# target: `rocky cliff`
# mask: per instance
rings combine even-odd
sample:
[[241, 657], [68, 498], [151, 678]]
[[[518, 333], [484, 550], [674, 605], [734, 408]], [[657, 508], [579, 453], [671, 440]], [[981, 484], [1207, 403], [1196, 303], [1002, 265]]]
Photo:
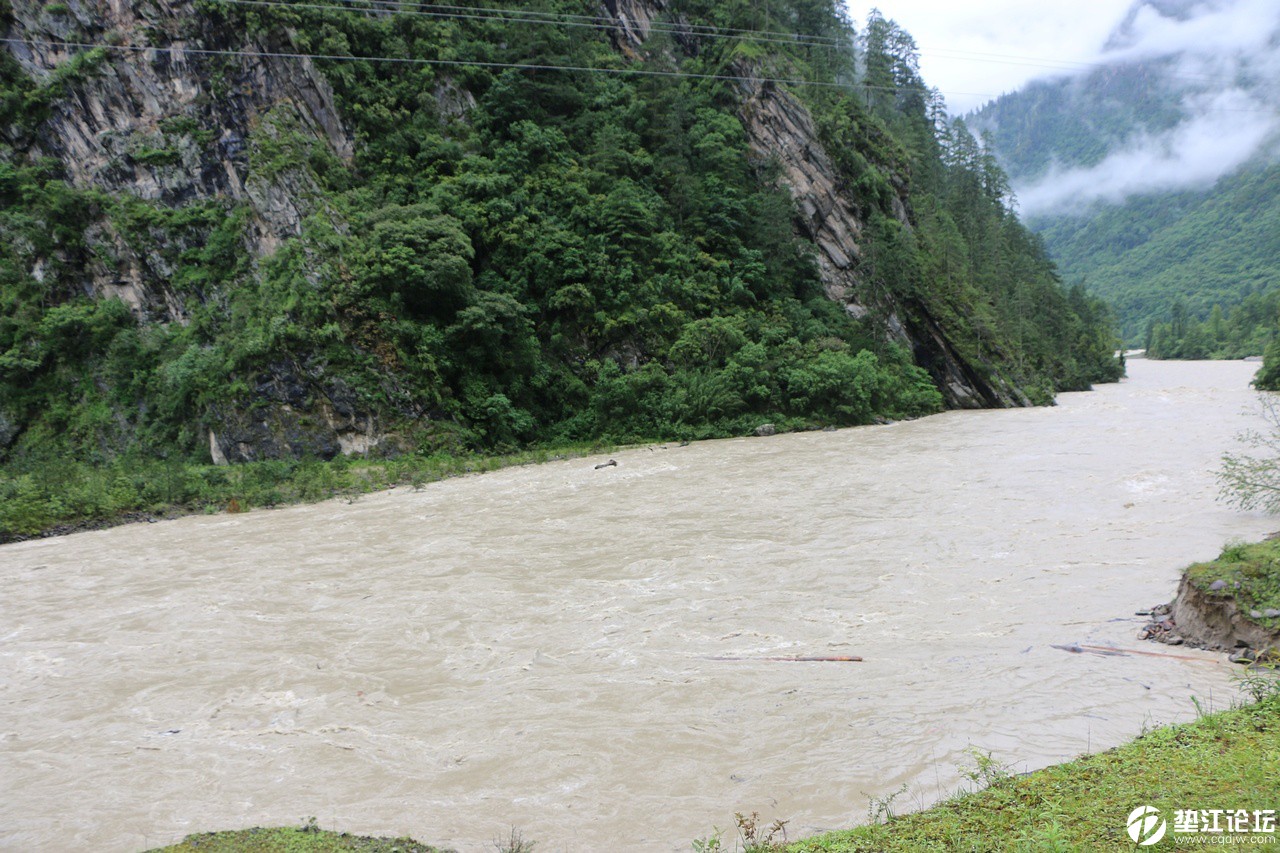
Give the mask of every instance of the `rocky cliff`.
[[[253, 283], [284, 247], [293, 245], [302, 280], [319, 290], [322, 265], [330, 278], [351, 275], [343, 258], [311, 256], [313, 249], [297, 242], [308, 220], [320, 220], [335, 235], [351, 232], [307, 160], [326, 160], [351, 167], [363, 144], [330, 78], [293, 48], [288, 30], [269, 38], [232, 30], [192, 2], [159, 3], [118, 0], [72, 0], [56, 4], [14, 0], [0, 19], [7, 52], [35, 85], [60, 94], [46, 99], [48, 113], [29, 126], [4, 128], [7, 144], [27, 162], [57, 163], [57, 172], [79, 190], [142, 203], [128, 215], [99, 211], [85, 229], [79, 259], [20, 251], [27, 273], [39, 282], [54, 269], [75, 270], [74, 289], [123, 301], [141, 324], [188, 324], [194, 304], [215, 312], [226, 291], [174, 282], [190, 275], [193, 257], [217, 239], [232, 238], [238, 266], [224, 287]], [[950, 407], [1028, 405], [1027, 395], [1005, 378], [1004, 367], [961, 354], [948, 327], [920, 297], [891, 294], [867, 280], [865, 260], [867, 199], [857, 197], [822, 141], [817, 124], [800, 98], [764, 78], [757, 62], [745, 58], [734, 64], [736, 109], [759, 179], [784, 186], [794, 203], [794, 229], [811, 246], [822, 287], [851, 317], [877, 325], [879, 338], [899, 343], [929, 374]], [[199, 411], [200, 430], [208, 432], [209, 455], [218, 462], [394, 449], [399, 439], [383, 421], [393, 405], [372, 402], [395, 394], [356, 392], [313, 351], [277, 348], [247, 375], [229, 376], [239, 391]], [[672, 50], [688, 59], [703, 50], [699, 27], [671, 18], [664, 0], [604, 0], [600, 8], [613, 48], [631, 60], [670, 65]], [[443, 123], [466, 120], [478, 101], [461, 80], [441, 72], [421, 100]], [[344, 333], [359, 339], [359, 357], [393, 366], [404, 359], [367, 334], [373, 322], [363, 316], [340, 318]], [[892, 193], [877, 203], [908, 232], [916, 227], [905, 176], [882, 162]], [[571, 356], [578, 366], [609, 352], [644, 352], [644, 341]], [[501, 416], [508, 398], [488, 392], [473, 408]], [[459, 250], [478, 275], [485, 250], [462, 240]], [[415, 402], [399, 409], [407, 417], [422, 418], [427, 404]], [[663, 48], [650, 47], [657, 21], [663, 21]], [[459, 326], [450, 340], [467, 341]], [[5, 430], [9, 442], [21, 427]]]
[[[317, 204], [321, 195], [308, 170], [296, 163], [270, 164], [260, 155], [263, 144], [286, 134], [303, 134], [346, 162], [352, 157], [353, 140], [338, 114], [330, 86], [309, 60], [277, 57], [251, 44], [246, 50], [231, 34], [212, 28], [191, 2], [133, 3], [122, 0], [75, 0], [61, 5], [15, 0], [4, 34], [7, 48], [37, 84], [48, 85], [85, 49], [66, 45], [107, 45], [99, 59], [68, 88], [69, 97], [55, 99], [26, 150], [29, 159], [53, 158], [72, 186], [133, 197], [173, 211], [205, 202], [246, 213], [240, 235], [241, 250], [255, 265], [300, 233], [302, 219], [315, 213], [337, 217]], [[350, 394], [313, 363], [278, 361], [254, 379], [255, 407], [208, 411], [210, 452], [217, 463], [307, 454], [330, 456], [378, 442], [373, 415], [356, 410]], [[143, 322], [186, 322], [189, 300], [203, 295], [175, 293], [171, 283], [183, 255], [209, 237], [201, 227], [182, 235], [155, 226], [127, 236], [105, 216], [85, 230], [85, 241], [94, 258], [84, 265], [83, 287], [103, 297], [120, 297]], [[31, 269], [38, 278], [48, 259], [34, 256]]]
[[[859, 272], [863, 226], [858, 208], [865, 203], [854, 196], [822, 142], [813, 118], [797, 97], [775, 84], [761, 81], [762, 74], [748, 62], [735, 64], [734, 71], [743, 78], [738, 84], [739, 114], [761, 172], [766, 165], [781, 167], [779, 179], [796, 203], [796, 229], [813, 244], [826, 294], [856, 317], [866, 316], [872, 307], [884, 321], [884, 333], [911, 348], [919, 364], [928, 370], [952, 408], [1030, 406], [1025, 394], [990, 368], [979, 370], [956, 351], [946, 332], [923, 304], [876, 293]], [[667, 10], [663, 0], [606, 0], [604, 9], [616, 26], [614, 42], [631, 55], [641, 55], [653, 21]], [[907, 229], [913, 227], [905, 177], [894, 174], [891, 212]], [[696, 52], [697, 35], [677, 29], [679, 47]]]

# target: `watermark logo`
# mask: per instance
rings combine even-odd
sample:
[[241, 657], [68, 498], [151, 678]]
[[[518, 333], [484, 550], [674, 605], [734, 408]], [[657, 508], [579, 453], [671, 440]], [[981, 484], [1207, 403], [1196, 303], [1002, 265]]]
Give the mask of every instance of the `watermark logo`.
[[1129, 814], [1127, 824], [1128, 833], [1132, 840], [1141, 846], [1148, 846], [1156, 844], [1164, 837], [1167, 829], [1166, 822], [1157, 808], [1149, 806], [1139, 806]]

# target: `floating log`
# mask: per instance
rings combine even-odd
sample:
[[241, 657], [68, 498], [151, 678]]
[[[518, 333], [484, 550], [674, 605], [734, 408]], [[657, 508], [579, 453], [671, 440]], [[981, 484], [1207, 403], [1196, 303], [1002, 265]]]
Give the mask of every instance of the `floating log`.
[[1107, 656], [1117, 656], [1140, 655], [1190, 661], [1214, 663], [1219, 662], [1215, 659], [1153, 651], [1130, 649], [1125, 649], [1103, 646], [1080, 644], [1060, 645], [1054, 644], [1050, 647], [1073, 653], [1081, 653], [1085, 652]]
[[720, 661], [759, 661], [782, 662], [862, 662], [864, 658], [857, 656], [776, 656], [754, 657], [720, 656], [712, 656], [705, 659]]

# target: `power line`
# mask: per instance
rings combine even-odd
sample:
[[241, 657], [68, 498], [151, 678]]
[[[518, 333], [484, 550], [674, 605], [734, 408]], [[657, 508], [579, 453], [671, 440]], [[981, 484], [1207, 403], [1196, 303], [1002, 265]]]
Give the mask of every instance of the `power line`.
[[[562, 71], [624, 75], [714, 80], [732, 82], [748, 82], [790, 85], [804, 85], [828, 88], [855, 88], [852, 84], [794, 78], [778, 78], [629, 68], [611, 68], [554, 64], [514, 63], [490, 61], [434, 59], [406, 57], [350, 55], [178, 47], [167, 47], [79, 42], [56, 42], [40, 40], [0, 38], [0, 43], [75, 49], [102, 49], [130, 53], [152, 52], [179, 55], [262, 57], [352, 62], [356, 61], [385, 62], [393, 64], [514, 69], [541, 71]], [[870, 87], [890, 89], [894, 87]]]
[[[388, 12], [416, 17], [504, 22], [549, 26], [578, 27], [607, 31], [618, 30], [618, 22], [605, 17], [533, 11], [422, 3], [411, 0], [344, 0], [340, 2], [288, 2], [284, 0], [213, 0], [222, 3], [254, 7], [353, 12]], [[785, 44], [847, 51], [852, 45], [848, 41], [805, 33], [718, 27], [710, 25], [677, 24], [654, 21], [648, 24], [649, 31], [673, 34], [688, 32], [702, 38], [738, 39], [767, 44]], [[919, 56], [1067, 71], [1113, 67], [1102, 63], [934, 48], [920, 51]], [[1223, 84], [1227, 79], [1165, 73], [1162, 78]], [[976, 97], [995, 97], [995, 94], [951, 91], [946, 93]]]
[[[409, 7], [406, 11], [422, 9], [451, 10], [477, 13], [512, 14], [539, 18], [589, 21], [606, 24], [615, 29], [617, 24], [613, 19], [598, 15], [593, 16], [531, 10], [520, 10], [426, 3], [419, 3], [414, 0], [343, 0], [353, 8], [356, 2], [402, 8]], [[682, 30], [786, 36], [799, 36], [806, 39], [823, 40], [835, 43], [840, 40], [825, 37], [793, 33], [786, 31], [772, 31], [721, 27], [713, 25], [687, 24], [675, 24], [653, 21], [649, 26]], [[281, 5], [296, 5], [286, 2]]]
[[[529, 11], [412, 3], [399, 0], [363, 0], [364, 6], [358, 6], [354, 3], [284, 2], [280, 0], [215, 0], [223, 3], [246, 6], [356, 12], [386, 12], [424, 18], [489, 21], [608, 30], [618, 30], [619, 22], [600, 16], [562, 15]], [[831, 49], [848, 49], [852, 43], [842, 40], [802, 33], [717, 27], [706, 25], [681, 25], [654, 21], [649, 24], [648, 30], [672, 34], [687, 32], [699, 37], [748, 40], [756, 42], [821, 47]]]
[[[613, 68], [545, 63], [516, 63], [479, 60], [455, 60], [373, 55], [369, 56], [272, 51], [153, 46], [6, 38], [0, 38], [0, 43], [30, 46], [84, 50], [100, 49], [126, 53], [154, 52], [172, 55], [231, 56], [348, 62], [363, 61], [407, 65], [509, 69], [532, 71], [558, 71], [626, 76], [691, 79], [801, 86], [871, 92], [930, 95], [935, 91], [939, 94], [994, 98], [995, 94], [952, 90], [936, 90], [930, 87], [905, 87], [812, 80], [801, 78], [768, 77], [630, 68]], [[1269, 109], [1256, 110], [1220, 108], [1207, 113], [1275, 113]]]

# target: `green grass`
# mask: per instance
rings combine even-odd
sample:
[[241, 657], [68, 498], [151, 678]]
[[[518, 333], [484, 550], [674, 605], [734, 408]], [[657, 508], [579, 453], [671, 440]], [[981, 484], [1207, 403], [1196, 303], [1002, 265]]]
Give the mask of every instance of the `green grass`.
[[447, 853], [447, 851], [419, 843], [408, 837], [393, 839], [354, 836], [321, 830], [310, 822], [301, 828], [262, 828], [189, 835], [179, 844], [153, 850], [149, 853], [274, 853], [345, 853], [352, 850], [361, 853]]
[[360, 495], [401, 485], [417, 486], [451, 477], [606, 452], [615, 448], [595, 442], [533, 449], [502, 455], [405, 455], [391, 459], [340, 457], [333, 460], [274, 460], [226, 466], [200, 465], [171, 461], [128, 459], [100, 467], [68, 460], [53, 461], [19, 472], [0, 469], [0, 543], [148, 519], [225, 511], [235, 512], [343, 497], [353, 500]]
[[[1217, 560], [1191, 565], [1185, 572], [1194, 585], [1210, 596], [1235, 599], [1245, 614], [1255, 611], [1263, 614], [1268, 610], [1280, 610], [1280, 540], [1273, 539], [1255, 543], [1228, 545]], [[1265, 617], [1252, 617], [1258, 624], [1271, 629], [1280, 629], [1280, 618]], [[1213, 591], [1209, 588], [1216, 580], [1224, 580], [1227, 585], [1225, 589]]]
[[1126, 832], [1127, 817], [1135, 807], [1148, 805], [1158, 808], [1168, 824], [1167, 838], [1150, 850], [1183, 849], [1172, 840], [1174, 812], [1180, 809], [1280, 809], [1280, 693], [1274, 680], [1257, 680], [1250, 685], [1259, 702], [1205, 717], [1193, 723], [1158, 729], [1120, 747], [1023, 776], [998, 774], [989, 788], [957, 797], [922, 812], [893, 818], [887, 822], [800, 840], [784, 848], [791, 853], [853, 853], [863, 851], [1061, 851], [1138, 849]]

